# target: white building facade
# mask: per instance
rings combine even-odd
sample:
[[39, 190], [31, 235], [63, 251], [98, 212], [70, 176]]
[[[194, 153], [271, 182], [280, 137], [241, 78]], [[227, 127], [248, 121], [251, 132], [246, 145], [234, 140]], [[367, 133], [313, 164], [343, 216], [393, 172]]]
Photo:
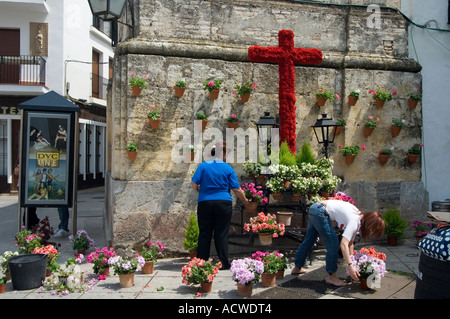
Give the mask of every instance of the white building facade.
[[448, 182], [450, 178], [450, 134], [450, 102], [446, 96], [450, 90], [450, 30], [449, 26], [450, 18], [449, 0], [441, 0], [424, 1], [419, 0], [402, 0], [402, 12], [413, 22], [409, 24], [409, 56], [419, 62], [422, 66], [423, 92], [422, 108], [423, 130], [422, 177], [425, 187], [428, 191], [430, 205], [435, 201], [443, 201], [450, 198], [450, 187]]
[[105, 163], [106, 107], [106, 94], [108, 81], [112, 76], [113, 49], [111, 45], [110, 28], [109, 24], [93, 19], [87, 0], [0, 0], [0, 39], [2, 43], [0, 47], [0, 193], [17, 191], [17, 181], [13, 173], [19, 154], [20, 116], [17, 105], [27, 100], [53, 90], [79, 106], [81, 111], [80, 122], [79, 186], [103, 184]]

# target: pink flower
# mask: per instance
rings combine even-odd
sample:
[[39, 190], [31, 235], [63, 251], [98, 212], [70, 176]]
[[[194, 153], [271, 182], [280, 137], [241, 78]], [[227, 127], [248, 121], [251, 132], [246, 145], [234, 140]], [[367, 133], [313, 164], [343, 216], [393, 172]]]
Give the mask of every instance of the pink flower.
[[373, 92], [370, 90], [367, 92], [370, 94]]
[[341, 97], [337, 94], [335, 94], [336, 98], [339, 99]]
[[155, 107], [155, 105], [150, 105], [150, 109], [154, 109]]
[[375, 121], [379, 122], [380, 120], [377, 116], [377, 120]]
[[373, 116], [368, 116], [369, 121], [370, 120], [373, 120]]
[[361, 148], [363, 150], [367, 149], [366, 148], [365, 145], [362, 145]]
[[339, 148], [342, 148], [344, 146], [340, 145], [339, 144]]
[[395, 95], [397, 95], [397, 92], [394, 90], [392, 90], [392, 93]]
[[377, 92], [373, 91], [373, 95], [377, 95]]
[[148, 79], [148, 76], [146, 75], [143, 76], [144, 79]]
[[132, 71], [131, 76], [135, 76], [136, 74], [133, 72]]
[[253, 83], [252, 86], [253, 89], [257, 87], [256, 83]]
[[214, 86], [214, 82], [212, 81], [208, 83], [208, 86]]
[[236, 92], [237, 91], [232, 91], [232, 94], [235, 94]]
[[236, 115], [235, 114], [231, 114], [230, 117], [232, 118], [236, 118]]

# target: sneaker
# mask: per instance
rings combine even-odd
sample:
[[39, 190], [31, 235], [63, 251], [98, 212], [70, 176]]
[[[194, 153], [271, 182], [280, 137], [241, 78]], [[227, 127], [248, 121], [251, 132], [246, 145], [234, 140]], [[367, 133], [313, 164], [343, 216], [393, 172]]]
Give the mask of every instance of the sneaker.
[[68, 236], [69, 232], [63, 229], [59, 229], [54, 235], [53, 237], [57, 238], [60, 237], [64, 237]]

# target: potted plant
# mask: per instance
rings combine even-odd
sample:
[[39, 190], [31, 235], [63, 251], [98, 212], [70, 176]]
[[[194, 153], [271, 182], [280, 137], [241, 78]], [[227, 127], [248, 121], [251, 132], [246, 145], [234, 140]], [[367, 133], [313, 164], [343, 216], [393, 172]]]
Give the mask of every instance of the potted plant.
[[186, 156], [187, 162], [189, 162], [194, 161], [195, 157], [195, 149], [194, 145], [190, 144], [191, 145], [186, 146], [186, 148], [188, 151], [186, 154], [187, 158]]
[[390, 155], [392, 155], [392, 150], [390, 149], [383, 149], [379, 151], [379, 160], [381, 164], [385, 164], [388, 160]]
[[69, 236], [69, 240], [71, 240], [73, 249], [76, 253], [76, 256], [81, 255], [79, 254], [85, 255], [85, 252], [90, 248], [94, 246], [94, 240], [90, 238], [88, 234], [85, 230], [81, 229], [82, 230], [78, 230], [75, 236], [71, 235]]
[[407, 152], [408, 158], [409, 165], [415, 163], [421, 152], [421, 148], [423, 147], [423, 144], [416, 144], [409, 148], [408, 150], [408, 154]]
[[376, 106], [379, 108], [383, 107], [384, 103], [387, 101], [392, 100], [392, 95], [396, 95], [398, 93], [394, 90], [392, 90], [392, 93], [388, 93], [381, 90], [374, 91], [370, 90], [369, 89], [369, 94], [372, 94], [372, 96], [375, 101]]
[[6, 275], [7, 271], [8, 273], [7, 263], [7, 259], [2, 256], [0, 256], [0, 294], [5, 293], [6, 289], [6, 284], [8, 280], [8, 278]]
[[139, 255], [136, 255], [132, 257], [113, 256], [108, 259], [108, 263], [113, 269], [115, 275], [119, 275], [120, 286], [123, 288], [131, 288], [134, 284], [134, 276], [135, 272], [140, 270], [145, 263], [145, 261], [143, 257]]
[[365, 150], [365, 146], [363, 144], [361, 147], [357, 146], [345, 146], [339, 145], [339, 153], [341, 153], [345, 158], [347, 164], [351, 164], [359, 152], [361, 150]]
[[202, 112], [198, 112], [197, 114], [196, 112], [196, 118], [197, 120], [201, 120], [202, 122], [202, 130], [205, 130], [206, 126], [208, 122], [208, 118], [206, 114]]
[[114, 247], [104, 247], [101, 249], [97, 248], [93, 251], [87, 256], [87, 262], [93, 264], [93, 273], [98, 274], [100, 279], [106, 278], [109, 274], [109, 266], [108, 262], [109, 258], [117, 256]]
[[260, 261], [255, 259], [249, 258], [245, 258], [243, 259], [237, 259], [232, 261], [231, 265], [230, 270], [232, 274], [232, 278], [237, 284], [238, 290], [238, 294], [244, 297], [251, 296], [253, 284], [259, 282], [261, 275], [264, 271], [264, 264]]
[[142, 268], [142, 273], [145, 274], [152, 274], [154, 269], [154, 265], [157, 261], [157, 256], [158, 254], [163, 252], [164, 251], [164, 247], [162, 243], [158, 240], [155, 245], [152, 241], [149, 241], [144, 244], [143, 249], [141, 255], [144, 258], [145, 262], [144, 266]]
[[[364, 290], [368, 290], [372, 285], [372, 281], [370, 285], [368, 285], [367, 281], [369, 278], [378, 281], [385, 276], [386, 272], [386, 267], [385, 262], [386, 256], [384, 253], [378, 252], [372, 247], [368, 249], [364, 247], [358, 252], [354, 251], [350, 257], [352, 266], [360, 273], [360, 278], [359, 276], [361, 288]], [[348, 265], [346, 271], [349, 275]]]
[[201, 286], [202, 292], [210, 292], [211, 290], [212, 283], [218, 273], [220, 268], [222, 267], [221, 262], [214, 264], [212, 263], [212, 259], [206, 261], [199, 258], [195, 257], [191, 259], [187, 265], [182, 267], [182, 283], [188, 285], [200, 284]]
[[32, 254], [46, 254], [47, 256], [47, 263], [46, 276], [48, 276], [59, 269], [60, 267], [58, 263], [59, 255], [57, 249], [52, 245], [48, 245], [44, 247], [37, 247], [33, 250]]
[[199, 229], [197, 219], [193, 211], [191, 211], [188, 222], [188, 224], [185, 230], [184, 240], [183, 243], [184, 249], [188, 251], [191, 258], [195, 257], [196, 255], [198, 245], [198, 241]]
[[422, 93], [416, 90], [415, 92], [411, 93], [408, 94], [408, 104], [410, 109], [412, 109], [416, 108], [417, 105], [420, 100], [422, 100]]
[[36, 247], [40, 247], [42, 246], [41, 242], [42, 238], [36, 234], [25, 228], [25, 226], [22, 226], [21, 230], [16, 234], [15, 238], [16, 246], [18, 247], [19, 253], [20, 254], [31, 254]]
[[262, 211], [256, 217], [250, 217], [249, 223], [244, 223], [244, 230], [253, 232], [258, 233], [261, 245], [270, 245], [272, 241], [272, 238], [275, 238], [279, 236], [283, 236], [285, 232], [285, 224], [276, 222], [276, 216], [272, 214], [265, 215]]
[[8, 280], [12, 279], [11, 278], [10, 271], [9, 273], [8, 260], [11, 258], [19, 255], [19, 252], [17, 251], [14, 252], [10, 251], [6, 251], [2, 254], [4, 255], [0, 255], [0, 267], [5, 267], [5, 274]]
[[322, 196], [327, 197], [329, 197], [331, 193], [333, 193], [334, 192], [341, 181], [341, 179], [339, 177], [332, 175], [322, 179], [322, 184], [320, 190], [319, 190]]
[[158, 129], [160, 124], [161, 118], [161, 112], [157, 109], [155, 105], [151, 105], [147, 108], [148, 114], [147, 114], [149, 121], [150, 125], [152, 129]]
[[281, 197], [281, 192], [285, 190], [283, 178], [276, 176], [274, 176], [268, 180], [266, 186], [271, 190], [273, 198], [277, 200], [279, 200]]
[[246, 206], [246, 209], [248, 213], [256, 212], [257, 206], [260, 204], [266, 204], [268, 201], [267, 197], [264, 196], [261, 186], [257, 186], [256, 187], [254, 183], [243, 183], [241, 187], [241, 188], [244, 192], [245, 197], [246, 197], [250, 204], [250, 205]]
[[376, 128], [378, 124], [380, 121], [380, 120], [377, 116], [376, 121], [373, 116], [368, 116], [364, 126], [364, 135], [366, 136], [370, 136], [374, 128]]
[[357, 90], [352, 90], [348, 96], [348, 105], [350, 106], [354, 106], [359, 98], [360, 94], [360, 90], [359, 89]]
[[227, 119], [228, 127], [231, 128], [235, 129], [237, 128], [239, 124], [239, 120], [236, 115], [236, 114], [232, 113]]
[[344, 119], [338, 119], [334, 122], [338, 125], [335, 128], [335, 135], [339, 135], [345, 127], [346, 123], [346, 120]]
[[133, 161], [136, 159], [138, 151], [138, 147], [136, 143], [128, 137], [124, 140], [127, 142], [126, 149], [129, 160]]
[[393, 118], [392, 119], [392, 123], [391, 128], [392, 136], [394, 137], [399, 135], [400, 131], [403, 126], [405, 122], [405, 120], [404, 119], [400, 120]]
[[282, 261], [283, 256], [276, 251], [272, 252], [273, 253], [257, 251], [256, 253], [252, 254], [252, 259], [260, 260], [264, 266], [264, 272], [262, 273], [261, 280], [263, 287], [271, 287], [275, 286], [276, 278], [278, 272], [282, 267], [283, 262]]
[[249, 178], [251, 179], [255, 179], [256, 177], [256, 176], [260, 175], [261, 171], [261, 164], [259, 163], [254, 163], [250, 161], [245, 161], [243, 164], [243, 169], [245, 173], [249, 174]]
[[312, 177], [307, 178], [306, 182], [307, 184], [307, 190], [306, 190], [308, 197], [308, 199], [311, 199], [313, 195], [318, 193], [320, 190], [322, 186], [322, 180], [320, 177], [314, 176]]
[[307, 193], [308, 185], [307, 178], [306, 178], [302, 176], [298, 176], [292, 180], [291, 183], [291, 188], [293, 192], [293, 199], [294, 201], [298, 201], [300, 200], [302, 195]]
[[414, 229], [414, 234], [417, 241], [419, 241], [423, 238], [430, 232], [432, 228], [432, 224], [430, 223], [426, 223], [420, 220], [415, 220], [412, 225]]
[[405, 230], [407, 226], [407, 222], [401, 217], [399, 212], [397, 208], [390, 207], [383, 215], [383, 218], [385, 222], [385, 232], [387, 239], [388, 245], [395, 246], [398, 244], [398, 239], [402, 237]]
[[174, 86], [175, 94], [175, 95], [177, 98], [181, 98], [183, 96], [187, 86], [187, 84], [184, 80], [180, 80], [176, 82]]
[[242, 102], [244, 103], [248, 102], [250, 95], [253, 89], [255, 89], [257, 85], [256, 84], [249, 81], [241, 85], [237, 85], [235, 86], [235, 90], [238, 90], [232, 92], [233, 94], [238, 93], [240, 96]]
[[224, 81], [219, 79], [216, 79], [212, 80], [208, 80], [204, 82], [204, 90], [205, 90], [209, 91], [211, 100], [215, 100], [218, 98], [219, 92], [221, 88], [223, 82]]
[[138, 78], [134, 72], [131, 73], [131, 78], [129, 82], [129, 86], [132, 88], [132, 92], [134, 96], [139, 96], [141, 93], [142, 89], [144, 89], [148, 87], [147, 80], [148, 80], [148, 76], [146, 75], [143, 76], [143, 78]]
[[321, 85], [317, 91], [316, 93], [317, 103], [318, 106], [324, 106], [327, 100], [329, 100], [331, 101], [339, 99], [339, 95], [336, 93], [335, 93], [328, 91], [325, 90], [325, 86], [323, 85]]

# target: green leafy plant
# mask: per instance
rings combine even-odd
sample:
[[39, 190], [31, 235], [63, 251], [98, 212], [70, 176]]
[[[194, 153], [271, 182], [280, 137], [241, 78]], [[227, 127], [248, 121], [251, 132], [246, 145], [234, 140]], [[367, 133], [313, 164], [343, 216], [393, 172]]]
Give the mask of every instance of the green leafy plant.
[[143, 248], [141, 255], [145, 260], [146, 261], [151, 261], [155, 263], [156, 263], [158, 254], [163, 252], [164, 251], [164, 247], [162, 243], [158, 240], [156, 243], [156, 245], [151, 241], [146, 242]]
[[131, 137], [128, 137], [124, 140], [127, 142], [126, 149], [128, 151], [138, 151], [138, 147], [136, 143], [129, 138]]
[[384, 155], [390, 155], [388, 156], [392, 155], [392, 150], [390, 149], [383, 149], [381, 150], [380, 150], [379, 154]]
[[204, 90], [206, 90], [210, 92], [217, 89], [220, 89], [223, 83], [223, 80], [219, 79], [215, 79], [213, 80], [208, 80], [204, 82]]
[[81, 252], [90, 248], [94, 246], [94, 240], [90, 238], [88, 234], [85, 230], [82, 229], [77, 231], [76, 235], [74, 237], [73, 235], [69, 236], [69, 240], [71, 240], [73, 250], [77, 252]]
[[295, 155], [296, 159], [297, 166], [300, 167], [302, 163], [308, 163], [313, 164], [317, 161], [312, 151], [309, 143], [305, 141], [302, 144], [301, 150]]
[[146, 75], [143, 76], [143, 78], [138, 78], [134, 72], [131, 73], [131, 78], [129, 82], [129, 86], [131, 87], [136, 86], [141, 87], [139, 88], [144, 89], [148, 87], [147, 80], [148, 80], [148, 76]]
[[409, 147], [408, 152], [410, 154], [419, 154], [421, 153], [421, 149], [423, 146], [423, 144], [417, 144], [413, 145], [410, 149]]
[[231, 123], [238, 122], [239, 120], [236, 115], [236, 113], [235, 115], [234, 113], [230, 115], [227, 119], [227, 121]]
[[365, 150], [365, 146], [363, 144], [361, 147], [357, 146], [345, 146], [339, 145], [340, 150], [338, 151], [344, 156], [351, 155], [356, 156], [360, 151], [361, 150]]
[[182, 267], [182, 283], [188, 285], [198, 284], [203, 283], [212, 282], [222, 266], [220, 262], [216, 264], [212, 264], [212, 259], [206, 261], [195, 257], [191, 259], [187, 265]]
[[238, 91], [233, 91], [233, 95], [234, 93], [238, 93], [240, 95], [244, 95], [248, 93], [251, 93], [253, 89], [255, 89], [257, 85], [256, 84], [249, 81], [241, 85], [236, 85], [234, 89]]
[[182, 89], [186, 87], [187, 85], [187, 84], [184, 80], [180, 80], [176, 82], [175, 85], [176, 86], [181, 88]]
[[196, 115], [196, 119], [199, 120], [207, 120], [207, 118], [208, 118], [206, 114], [202, 112], [198, 112]]
[[338, 119], [334, 122], [339, 126], [340, 126], [344, 127], [346, 124], [346, 120], [344, 119]]
[[403, 126], [405, 122], [405, 120], [404, 119], [400, 120], [393, 118], [392, 119], [392, 126], [397, 127], [403, 127]]
[[140, 270], [145, 263], [145, 261], [143, 257], [139, 255], [136, 255], [132, 257], [113, 256], [108, 259], [108, 264], [113, 268], [114, 272], [115, 275], [128, 274], [133, 273]]
[[409, 92], [408, 97], [413, 100], [422, 100], [422, 93], [418, 92], [420, 91], [416, 91], [412, 93], [410, 93]]
[[190, 252], [196, 251], [198, 246], [198, 241], [199, 229], [197, 219], [193, 211], [191, 211], [188, 222], [188, 224], [185, 230], [185, 236], [183, 243], [184, 249]]
[[296, 165], [296, 158], [294, 154], [291, 151], [286, 141], [283, 141], [280, 146], [279, 153], [279, 164], [282, 165], [288, 165], [286, 166]]
[[273, 193], [280, 193], [280, 192], [285, 190], [283, 178], [276, 176], [274, 176], [267, 181], [266, 185], [272, 192]]
[[352, 90], [349, 95], [355, 97], [357, 99], [359, 99], [360, 94], [360, 90], [359, 89], [357, 90]]
[[394, 90], [392, 90], [392, 93], [388, 93], [381, 90], [374, 91], [370, 90], [369, 89], [369, 94], [372, 94], [373, 99], [377, 99], [383, 101], [393, 100], [392, 99], [392, 95], [396, 95], [398, 93]]
[[161, 114], [161, 112], [157, 109], [155, 105], [150, 105], [147, 110], [148, 112], [147, 116], [148, 116], [149, 119], [156, 120], [160, 118]]
[[15, 239], [16, 244], [18, 248], [20, 254], [31, 254], [36, 247], [41, 247], [42, 245], [41, 240], [42, 242], [42, 237], [25, 228], [25, 226], [22, 226], [21, 230], [16, 234]]
[[385, 222], [385, 232], [386, 236], [390, 237], [394, 237], [401, 238], [407, 226], [407, 222], [401, 217], [398, 209], [394, 207], [389, 207], [389, 209], [383, 214], [383, 218]]
[[326, 91], [325, 88], [326, 83], [325, 85], [321, 85], [317, 91], [316, 93], [316, 97], [320, 97], [329, 99], [330, 100], [336, 100], [340, 98], [338, 94], [330, 91]]
[[368, 116], [368, 117], [365, 123], [365, 127], [368, 128], [373, 128], [377, 127], [377, 126], [380, 121], [381, 120], [377, 117], [375, 120], [373, 116]]

